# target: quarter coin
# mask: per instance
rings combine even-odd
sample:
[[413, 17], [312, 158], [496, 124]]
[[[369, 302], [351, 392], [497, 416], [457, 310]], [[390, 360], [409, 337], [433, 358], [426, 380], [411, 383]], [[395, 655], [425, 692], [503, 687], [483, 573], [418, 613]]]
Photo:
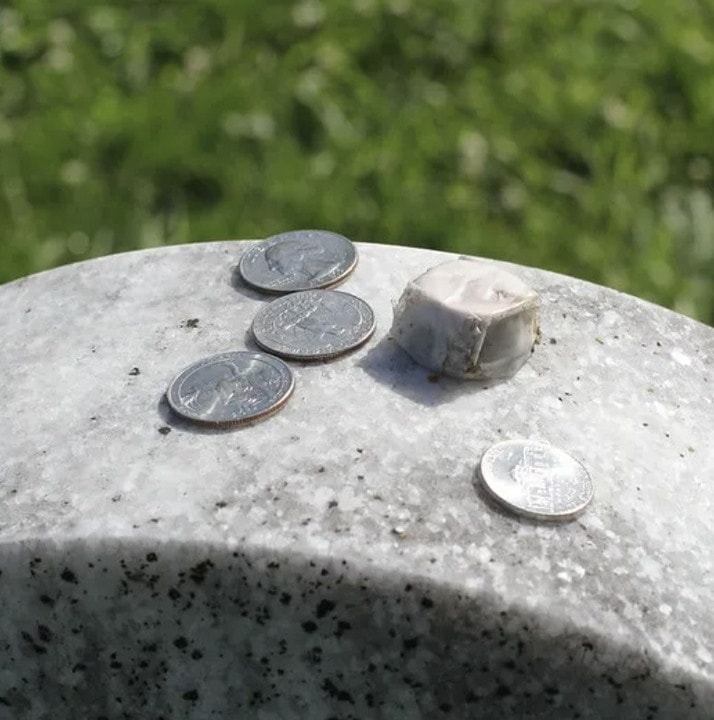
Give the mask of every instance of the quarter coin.
[[585, 468], [565, 451], [545, 443], [522, 440], [510, 440], [497, 443], [486, 450], [480, 461], [480, 477], [487, 491], [500, 503], [519, 515], [542, 520], [565, 520], [573, 518], [582, 513], [593, 497], [593, 487], [591, 479]]
[[295, 293], [276, 299], [259, 311], [252, 322], [252, 332], [256, 342], [264, 350], [286, 358], [304, 360], [328, 359], [348, 352], [363, 344], [374, 333], [375, 321], [373, 311], [365, 301], [348, 293], [330, 290], [309, 290]]
[[304, 290], [322, 288], [337, 284], [349, 275], [357, 264], [357, 252], [353, 243], [342, 235], [322, 230], [297, 230], [276, 235], [254, 245], [244, 252], [239, 263], [239, 272], [245, 283], [267, 293], [280, 294]]
[[279, 359], [263, 353], [238, 351], [225, 353], [204, 359], [183, 370], [172, 382], [167, 391], [167, 399], [172, 410], [182, 417], [197, 423], [216, 426], [234, 426], [261, 419], [279, 410], [285, 403], [293, 391], [294, 383], [293, 375], [289, 367]]

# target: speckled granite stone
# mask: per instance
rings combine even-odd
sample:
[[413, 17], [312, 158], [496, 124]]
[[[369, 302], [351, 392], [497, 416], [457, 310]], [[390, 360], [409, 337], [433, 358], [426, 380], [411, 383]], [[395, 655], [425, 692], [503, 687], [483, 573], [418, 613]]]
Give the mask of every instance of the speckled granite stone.
[[[542, 294], [542, 338], [528, 364], [511, 380], [491, 387], [430, 377], [387, 338], [392, 306], [409, 279], [451, 256], [440, 253], [374, 245], [360, 247], [360, 265], [342, 288], [371, 302], [378, 320], [378, 332], [364, 348], [333, 363], [293, 365], [297, 390], [283, 411], [263, 423], [225, 433], [198, 429], [172, 418], [162, 394], [177, 371], [208, 354], [249, 347], [248, 324], [266, 299], [239, 284], [234, 268], [247, 244], [227, 242], [126, 254], [54, 270], [0, 288], [0, 719], [173, 719], [556, 718], [714, 718], [714, 472], [713, 329], [619, 293], [551, 273], [505, 265]], [[597, 490], [593, 506], [574, 523], [548, 527], [520, 521], [490, 505], [473, 481], [479, 455], [495, 440], [518, 437], [544, 439], [565, 448], [589, 468]]]

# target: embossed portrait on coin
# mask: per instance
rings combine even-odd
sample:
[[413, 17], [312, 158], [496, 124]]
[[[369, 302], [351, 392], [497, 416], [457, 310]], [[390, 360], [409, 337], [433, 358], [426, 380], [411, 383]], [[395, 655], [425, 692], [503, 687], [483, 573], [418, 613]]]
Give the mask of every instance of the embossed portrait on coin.
[[328, 336], [335, 338], [345, 334], [352, 318], [338, 315], [330, 307], [326, 307], [321, 299], [315, 300], [311, 299], [296, 306], [285, 326], [286, 330], [290, 330], [295, 333], [321, 338]]
[[306, 243], [305, 241], [287, 240], [274, 244], [265, 250], [265, 261], [271, 271], [287, 276], [301, 278], [306, 282], [328, 275], [338, 267], [340, 259], [337, 249], [318, 242]]
[[234, 406], [239, 411], [248, 410], [267, 400], [270, 381], [264, 365], [257, 361], [251, 361], [249, 365], [242, 368], [227, 360], [210, 368], [210, 376], [192, 388], [186, 388], [185, 401], [186, 406], [196, 413], [208, 418], [219, 410]]

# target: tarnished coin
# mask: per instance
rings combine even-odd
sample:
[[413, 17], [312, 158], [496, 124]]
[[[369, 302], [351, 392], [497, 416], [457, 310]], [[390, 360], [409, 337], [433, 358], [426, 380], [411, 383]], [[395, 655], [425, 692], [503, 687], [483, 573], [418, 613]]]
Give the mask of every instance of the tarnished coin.
[[228, 352], [201, 360], [180, 372], [167, 389], [167, 399], [173, 411], [185, 418], [198, 423], [219, 426], [228, 426], [244, 424], [268, 416], [282, 407], [293, 391], [294, 381], [290, 368], [279, 359], [259, 352]]
[[562, 450], [544, 443], [520, 440], [498, 442], [485, 452], [480, 463], [480, 473], [484, 486], [496, 500], [518, 514], [540, 520], [564, 520], [574, 518], [584, 510], [593, 498], [593, 485], [588, 472], [578, 461]]
[[291, 294], [273, 301], [258, 312], [252, 323], [252, 332], [257, 344], [267, 351], [286, 358], [305, 360], [327, 359], [343, 354], [360, 346], [372, 335], [375, 327], [374, 314], [369, 305], [358, 297], [342, 292], [330, 290], [311, 290]]
[[243, 279], [248, 285], [265, 292], [279, 294], [331, 286], [343, 280], [355, 268], [357, 261], [357, 252], [353, 243], [342, 235], [322, 230], [298, 230], [275, 235], [251, 247], [243, 254], [239, 263], [239, 270]]

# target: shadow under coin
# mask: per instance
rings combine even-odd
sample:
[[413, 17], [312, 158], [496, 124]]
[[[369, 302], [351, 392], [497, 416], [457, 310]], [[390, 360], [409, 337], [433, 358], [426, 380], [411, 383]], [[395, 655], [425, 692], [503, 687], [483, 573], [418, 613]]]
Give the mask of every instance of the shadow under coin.
[[[214, 425], [194, 423], [180, 416], [172, 410], [164, 393], [161, 397], [157, 405], [157, 411], [159, 416], [165, 427], [182, 432], [201, 435], [213, 435], [231, 433], [248, 427], [265, 419], [269, 419], [270, 415], [257, 418], [253, 421], [234, 425]], [[162, 432], [161, 428], [158, 432]], [[169, 431], [162, 431], [166, 433]]]
[[527, 525], [533, 527], [557, 527], [567, 525], [580, 519], [580, 515], [564, 518], [560, 517], [546, 518], [540, 519], [518, 513], [516, 510], [512, 510], [500, 503], [489, 490], [485, 487], [481, 474], [480, 469], [478, 465], [472, 476], [472, 484], [475, 492], [480, 501], [489, 508], [490, 511], [504, 518], [522, 525]]
[[479, 393], [501, 383], [501, 381], [458, 380], [434, 373], [420, 366], [389, 336], [385, 336], [356, 364], [372, 378], [410, 400], [429, 407], [439, 406], [460, 397]]
[[272, 354], [267, 352], [259, 346], [255, 340], [251, 327], [249, 327], [244, 334], [244, 342], [246, 351], [255, 352], [259, 352], [268, 354]]
[[245, 283], [240, 272], [239, 265], [235, 265], [231, 272], [230, 283], [234, 290], [246, 297], [253, 300], [267, 301], [268, 302], [277, 298], [278, 294], [271, 294], [258, 291]]

